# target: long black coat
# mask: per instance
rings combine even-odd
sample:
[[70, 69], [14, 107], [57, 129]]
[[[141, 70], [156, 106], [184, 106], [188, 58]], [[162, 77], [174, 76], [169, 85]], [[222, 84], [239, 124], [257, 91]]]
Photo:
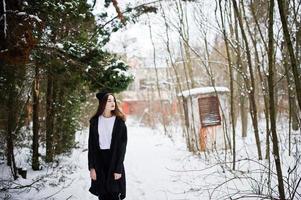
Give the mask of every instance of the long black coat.
[[[127, 141], [127, 128], [124, 121], [120, 118], [116, 116], [115, 122], [113, 127], [111, 143], [110, 147], [112, 155], [109, 167], [109, 174], [106, 176], [102, 174], [97, 170], [97, 166], [101, 165], [101, 161], [99, 160], [98, 153], [100, 149], [99, 145], [98, 122], [98, 117], [92, 118], [90, 121], [89, 137], [88, 144], [88, 160], [89, 170], [93, 167], [96, 171], [97, 178], [96, 181], [91, 180], [91, 186], [89, 190], [93, 195], [99, 196], [106, 187], [108, 191], [114, 193], [120, 193], [121, 199], [124, 199], [126, 195], [126, 180], [124, 166], [123, 162], [125, 156]], [[121, 173], [122, 175], [120, 179], [114, 181], [113, 173]], [[108, 177], [106, 181], [104, 178]]]

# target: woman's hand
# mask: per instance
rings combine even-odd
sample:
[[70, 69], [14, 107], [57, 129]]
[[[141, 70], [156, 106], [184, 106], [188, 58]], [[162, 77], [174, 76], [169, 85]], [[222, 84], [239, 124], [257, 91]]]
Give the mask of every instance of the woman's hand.
[[91, 179], [95, 181], [96, 179], [96, 173], [95, 169], [91, 168], [93, 169], [90, 169], [90, 175]]
[[117, 180], [121, 178], [122, 174], [116, 173], [114, 173], [114, 180]]

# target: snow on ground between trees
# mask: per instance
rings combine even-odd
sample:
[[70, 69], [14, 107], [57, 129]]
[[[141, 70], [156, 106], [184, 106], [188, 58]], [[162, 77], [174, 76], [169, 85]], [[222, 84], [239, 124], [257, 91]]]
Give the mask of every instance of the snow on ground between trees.
[[[223, 151], [216, 152], [212, 151], [195, 155], [187, 151], [185, 141], [181, 134], [180, 128], [175, 126], [168, 130], [174, 133], [172, 139], [163, 135], [163, 131], [159, 128], [153, 129], [141, 126], [135, 121], [130, 119], [127, 123], [128, 125], [128, 143], [125, 164], [127, 180], [127, 199], [132, 200], [163, 200], [167, 199], [180, 200], [219, 199], [228, 199], [229, 196], [238, 197], [243, 195], [250, 196], [257, 191], [265, 191], [267, 184], [266, 176], [268, 164], [266, 160], [258, 161], [256, 157], [256, 148], [253, 135], [250, 132], [248, 137], [244, 140], [240, 139], [237, 145], [238, 153], [237, 157], [238, 162], [236, 171], [231, 171], [231, 156], [228, 150], [227, 157], [228, 167], [224, 164], [225, 152]], [[65, 154], [58, 158], [58, 163], [52, 164], [56, 167], [45, 167], [40, 171], [33, 171], [29, 169], [27, 175], [27, 179], [20, 178], [12, 183], [9, 188], [18, 188], [20, 189], [11, 189], [7, 191], [1, 191], [0, 198], [20, 200], [31, 199], [98, 199], [89, 193], [90, 181], [87, 163], [87, 149], [88, 129], [85, 129], [77, 133], [78, 148], [75, 148], [70, 155]], [[0, 188], [7, 187], [10, 171], [3, 163], [0, 167], [0, 175], [3, 180]], [[294, 158], [289, 159], [285, 159], [284, 170], [286, 176], [287, 169], [294, 167]], [[271, 189], [277, 192], [276, 180], [276, 176], [272, 176], [272, 180]], [[32, 184], [31, 187], [20, 188], [19, 187]], [[25, 151], [23, 157], [31, 153]], [[296, 174], [301, 170], [297, 169]], [[245, 155], [247, 151], [249, 155]]]

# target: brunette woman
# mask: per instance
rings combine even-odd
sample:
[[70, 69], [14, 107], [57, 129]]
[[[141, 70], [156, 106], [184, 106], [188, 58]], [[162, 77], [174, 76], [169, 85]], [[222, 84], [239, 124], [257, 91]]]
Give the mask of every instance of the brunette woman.
[[126, 180], [124, 166], [123, 164], [126, 151], [127, 139], [127, 128], [125, 122], [125, 116], [119, 109], [116, 102], [116, 99], [112, 93], [104, 92], [100, 92], [95, 95], [99, 101], [97, 112], [90, 120], [90, 124], [88, 146], [88, 162], [91, 180], [91, 186], [89, 190], [92, 194], [98, 196], [99, 200], [118, 200], [126, 198]]

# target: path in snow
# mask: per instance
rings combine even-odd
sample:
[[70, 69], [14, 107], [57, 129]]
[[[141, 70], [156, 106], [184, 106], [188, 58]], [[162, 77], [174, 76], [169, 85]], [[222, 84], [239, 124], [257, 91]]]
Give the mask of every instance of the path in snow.
[[129, 139], [127, 155], [125, 163], [127, 174], [128, 187], [127, 191], [129, 200], [143, 200], [186, 199], [194, 199], [192, 196], [188, 197], [188, 194], [183, 194], [187, 185], [180, 181], [178, 176], [179, 172], [174, 172], [169, 169], [180, 170], [186, 159], [190, 154], [185, 149], [185, 143], [174, 143], [167, 137], [156, 131], [146, 128], [129, 126]]

